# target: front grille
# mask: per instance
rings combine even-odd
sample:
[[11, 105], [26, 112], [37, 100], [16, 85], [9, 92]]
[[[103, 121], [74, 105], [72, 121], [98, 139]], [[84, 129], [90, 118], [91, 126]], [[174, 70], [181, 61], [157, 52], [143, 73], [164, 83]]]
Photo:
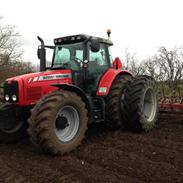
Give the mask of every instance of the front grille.
[[[9, 97], [9, 101], [7, 102], [12, 102], [17, 103], [19, 100], [18, 84], [18, 82], [16, 81], [12, 81], [10, 82], [5, 82], [4, 85], [4, 96], [8, 95]], [[12, 96], [15, 95], [17, 96], [17, 100], [15, 101], [12, 100]]]

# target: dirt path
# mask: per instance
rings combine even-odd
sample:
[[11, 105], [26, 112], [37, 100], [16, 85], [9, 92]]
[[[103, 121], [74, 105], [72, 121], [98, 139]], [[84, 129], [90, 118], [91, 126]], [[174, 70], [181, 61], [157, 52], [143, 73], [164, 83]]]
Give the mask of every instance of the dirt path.
[[183, 182], [183, 117], [170, 116], [165, 116], [161, 115], [159, 120], [161, 125], [150, 133], [133, 134], [135, 133], [123, 132], [119, 131], [113, 132], [108, 131], [103, 125], [94, 125], [89, 127], [86, 139], [81, 147], [75, 151], [63, 157], [53, 157], [37, 152], [28, 140], [25, 140], [15, 145], [0, 145], [0, 182], [15, 183], [97, 183], [122, 183], [155, 182], [168, 183]]

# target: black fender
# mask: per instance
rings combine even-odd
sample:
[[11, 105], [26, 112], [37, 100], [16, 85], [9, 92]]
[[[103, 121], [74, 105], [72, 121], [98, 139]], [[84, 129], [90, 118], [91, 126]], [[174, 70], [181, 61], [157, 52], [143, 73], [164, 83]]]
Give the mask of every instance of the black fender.
[[62, 90], [74, 92], [81, 97], [84, 102], [85, 102], [87, 110], [88, 110], [88, 113], [92, 112], [91, 111], [91, 107], [89, 99], [90, 97], [85, 94], [85, 93], [81, 88], [71, 84], [52, 84], [51, 86], [57, 87], [58, 88]]

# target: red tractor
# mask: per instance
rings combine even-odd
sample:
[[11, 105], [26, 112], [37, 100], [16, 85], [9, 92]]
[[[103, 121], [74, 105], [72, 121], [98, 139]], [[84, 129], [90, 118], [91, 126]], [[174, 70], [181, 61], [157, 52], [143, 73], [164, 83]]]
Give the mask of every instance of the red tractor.
[[[110, 48], [113, 44], [111, 40], [81, 34], [54, 39], [54, 46], [50, 46], [44, 45], [44, 41], [39, 37], [41, 44], [38, 48], [38, 57], [40, 60], [40, 72], [23, 75], [7, 79], [4, 83], [4, 101], [0, 108], [0, 141], [8, 143], [17, 141], [25, 135], [27, 131], [32, 142], [41, 149], [51, 154], [63, 154], [71, 151], [77, 147], [83, 140], [88, 124], [93, 123], [104, 122], [109, 128], [117, 129], [122, 127], [135, 132], [144, 131], [149, 131], [156, 126], [158, 107], [157, 87], [154, 79], [146, 75], [133, 77], [131, 73], [122, 69], [121, 61], [117, 57], [113, 62]], [[46, 48], [54, 49], [54, 52], [51, 67], [46, 68]]]

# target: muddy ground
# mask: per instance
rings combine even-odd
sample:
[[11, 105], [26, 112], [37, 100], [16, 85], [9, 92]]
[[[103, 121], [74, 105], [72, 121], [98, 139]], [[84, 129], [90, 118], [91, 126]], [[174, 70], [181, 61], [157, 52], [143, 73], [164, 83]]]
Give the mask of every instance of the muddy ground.
[[158, 128], [149, 133], [134, 134], [129, 132], [121, 131], [112, 132], [108, 130], [102, 125], [94, 125], [90, 126], [85, 140], [82, 145], [75, 151], [62, 157], [53, 157], [37, 152], [30, 142], [26, 139], [15, 145], [0, 145], [0, 182], [15, 183], [99, 183], [122, 183], [155, 182], [168, 183], [183, 182], [183, 117], [178, 117], [174, 115], [161, 115], [159, 119], [160, 124]]

